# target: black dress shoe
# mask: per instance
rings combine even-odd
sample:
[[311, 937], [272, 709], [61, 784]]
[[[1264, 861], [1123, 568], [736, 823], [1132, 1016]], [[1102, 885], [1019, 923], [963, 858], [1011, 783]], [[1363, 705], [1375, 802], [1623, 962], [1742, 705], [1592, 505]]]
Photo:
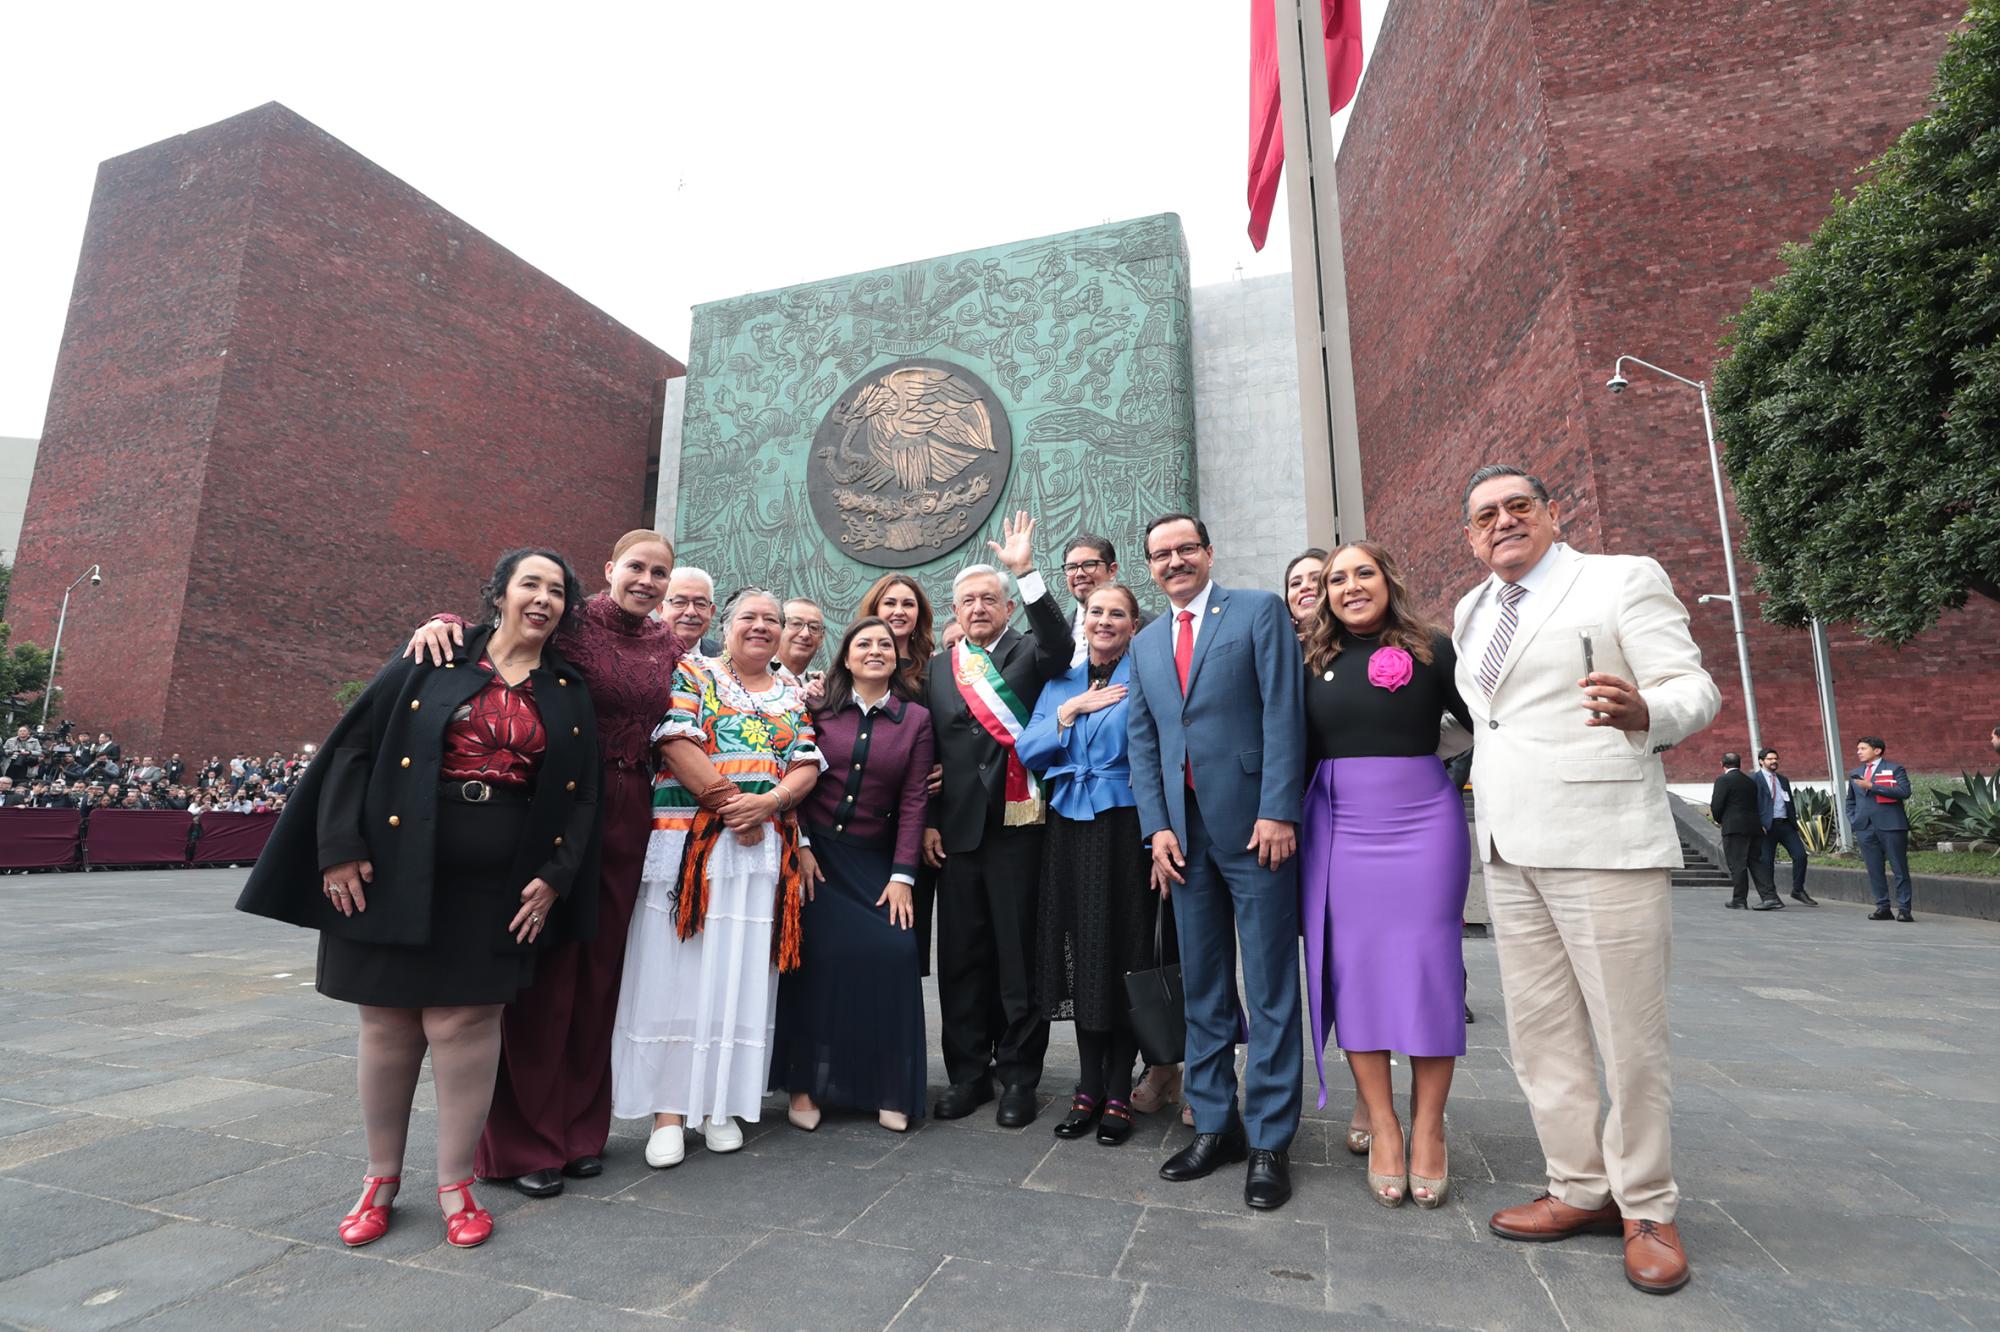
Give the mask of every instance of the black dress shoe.
[[1746, 902], [1732, 898], [1726, 901], [1725, 905], [1727, 909], [1744, 909]]
[[564, 1183], [562, 1174], [559, 1170], [551, 1168], [522, 1174], [514, 1179], [513, 1186], [520, 1193], [531, 1198], [546, 1198], [558, 1195], [563, 1191]]
[[1077, 1139], [1089, 1132], [1103, 1112], [1104, 1103], [1078, 1091], [1073, 1098], [1072, 1105], [1067, 1116], [1054, 1127], [1055, 1136], [1065, 1139]]
[[1804, 888], [1790, 894], [1794, 900], [1811, 907], [1816, 907], [1820, 904]]
[[578, 1179], [593, 1178], [602, 1175], [604, 1168], [602, 1158], [596, 1155], [587, 1155], [571, 1161], [564, 1166], [562, 1172], [565, 1176]]
[[1036, 1095], [1033, 1088], [1012, 1083], [1001, 1092], [996, 1118], [997, 1125], [1004, 1128], [1020, 1128], [1032, 1123], [1036, 1117], [1038, 1108]]
[[1204, 1178], [1223, 1166], [1244, 1161], [1249, 1153], [1245, 1132], [1240, 1122], [1225, 1133], [1198, 1133], [1190, 1144], [1165, 1162], [1159, 1169], [1160, 1178], [1173, 1182], [1186, 1182]]
[[1914, 917], [1911, 911], [1907, 909], [1903, 909], [1897, 913], [1896, 919], [1900, 922], [1905, 923], [1914, 923]]
[[1134, 1126], [1133, 1111], [1126, 1102], [1113, 1098], [1106, 1101], [1097, 1129], [1096, 1137], [1100, 1144], [1110, 1146], [1122, 1145], [1132, 1134]]
[[940, 1120], [954, 1120], [967, 1116], [980, 1106], [994, 1098], [990, 1081], [983, 1076], [974, 1082], [950, 1085], [938, 1098], [933, 1107], [934, 1117]]
[[1245, 1186], [1245, 1201], [1248, 1206], [1261, 1210], [1273, 1210], [1283, 1206], [1291, 1196], [1287, 1153], [1280, 1151], [1251, 1148]]
[[1760, 911], [1780, 910], [1784, 908], [1784, 904], [1782, 900], [1776, 897], [1762, 898], [1749, 909]]
[[1878, 908], [1866, 919], [1870, 921], [1889, 921], [1894, 919], [1894, 914], [1886, 905]]

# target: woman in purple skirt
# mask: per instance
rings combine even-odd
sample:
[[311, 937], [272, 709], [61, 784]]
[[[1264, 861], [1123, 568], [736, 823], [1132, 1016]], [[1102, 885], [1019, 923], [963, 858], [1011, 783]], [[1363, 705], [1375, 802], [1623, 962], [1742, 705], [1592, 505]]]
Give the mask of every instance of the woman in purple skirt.
[[[1316, 765], [1302, 819], [1300, 891], [1321, 1106], [1325, 1104], [1324, 1049], [1331, 1029], [1336, 1032], [1369, 1115], [1369, 1190], [1378, 1202], [1394, 1208], [1408, 1196], [1424, 1207], [1441, 1206], [1449, 1188], [1443, 1114], [1456, 1058], [1465, 1053], [1461, 927], [1469, 874], [1469, 840], [1461, 798], [1437, 755], [1442, 717], [1449, 711], [1469, 733], [1470, 719], [1453, 683], [1455, 656], [1448, 634], [1417, 615], [1388, 551], [1371, 542], [1341, 546], [1327, 560], [1305, 647], [1309, 756]], [[1393, 1104], [1390, 1052], [1407, 1054], [1413, 1071], [1408, 1141]]]

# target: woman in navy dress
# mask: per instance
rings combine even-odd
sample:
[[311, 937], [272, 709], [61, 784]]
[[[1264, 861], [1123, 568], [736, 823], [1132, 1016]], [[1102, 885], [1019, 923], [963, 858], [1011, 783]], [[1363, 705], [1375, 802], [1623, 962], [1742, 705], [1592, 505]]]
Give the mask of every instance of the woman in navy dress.
[[922, 1114], [926, 1087], [925, 1027], [912, 890], [920, 858], [929, 772], [936, 749], [928, 710], [911, 700], [893, 631], [882, 618], [869, 616], [848, 628], [825, 678], [822, 698], [814, 713], [814, 728], [827, 768], [797, 814], [812, 847], [802, 855], [808, 898], [802, 910], [801, 965], [781, 978], [770, 1087], [790, 1094], [789, 1120], [802, 1130], [815, 1130], [825, 1107], [875, 1112], [883, 1127], [900, 1133]]
[[[1441, 1206], [1449, 1187], [1443, 1116], [1456, 1058], [1465, 1052], [1461, 931], [1471, 855], [1462, 800], [1437, 754], [1442, 718], [1450, 712], [1470, 732], [1469, 716], [1452, 680], [1456, 659], [1447, 633], [1419, 617], [1388, 551], [1364, 541], [1340, 547], [1327, 560], [1305, 650], [1308, 753], [1315, 766], [1302, 820], [1300, 893], [1321, 1105], [1325, 1103], [1324, 1047], [1331, 1027], [1347, 1057], [1370, 1124], [1368, 1183], [1375, 1200], [1392, 1208], [1408, 1197], [1425, 1207]], [[1408, 1148], [1392, 1101], [1391, 1051], [1409, 1055], [1413, 1071]]]

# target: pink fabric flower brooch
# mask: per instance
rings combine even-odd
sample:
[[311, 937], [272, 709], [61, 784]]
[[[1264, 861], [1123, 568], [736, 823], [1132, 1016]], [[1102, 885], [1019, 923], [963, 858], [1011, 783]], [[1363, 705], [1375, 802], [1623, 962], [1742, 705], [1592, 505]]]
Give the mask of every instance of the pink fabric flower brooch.
[[1413, 659], [1406, 650], [1391, 645], [1377, 648], [1370, 658], [1367, 671], [1369, 684], [1393, 692], [1410, 683], [1414, 674]]

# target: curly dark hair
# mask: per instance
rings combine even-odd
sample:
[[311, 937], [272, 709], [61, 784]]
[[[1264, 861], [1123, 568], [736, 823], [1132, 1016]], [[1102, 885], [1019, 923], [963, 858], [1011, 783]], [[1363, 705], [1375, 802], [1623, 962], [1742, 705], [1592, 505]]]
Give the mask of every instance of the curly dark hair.
[[1306, 669], [1315, 674], [1328, 668], [1343, 649], [1343, 625], [1333, 611], [1333, 598], [1325, 593], [1325, 580], [1340, 553], [1351, 548], [1361, 551], [1379, 568], [1390, 594], [1381, 639], [1384, 644], [1404, 648], [1416, 661], [1429, 665], [1434, 659], [1434, 640], [1443, 631], [1417, 611], [1400, 570], [1387, 548], [1373, 542], [1362, 541], [1338, 545], [1328, 556], [1321, 577], [1321, 595], [1311, 619], [1303, 644]]
[[499, 621], [498, 605], [523, 560], [533, 557], [544, 558], [557, 565], [561, 571], [563, 580], [564, 606], [551, 635], [560, 631], [584, 600], [584, 592], [580, 581], [569, 561], [561, 553], [545, 548], [516, 548], [500, 555], [490, 578], [482, 585], [479, 594], [481, 610], [474, 623], [498, 625]]

